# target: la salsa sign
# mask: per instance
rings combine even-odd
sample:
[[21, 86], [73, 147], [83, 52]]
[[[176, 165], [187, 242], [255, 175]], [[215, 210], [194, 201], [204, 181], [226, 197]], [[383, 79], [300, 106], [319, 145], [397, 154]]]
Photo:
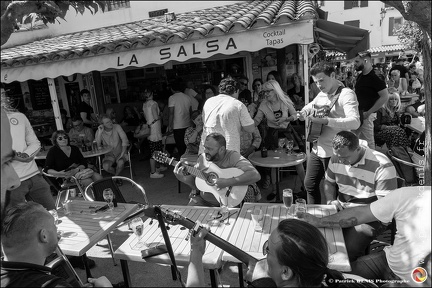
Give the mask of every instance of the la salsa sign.
[[252, 52], [260, 50], [264, 48], [274, 48], [279, 49], [292, 44], [309, 44], [314, 42], [313, 33], [313, 24], [312, 19], [298, 23], [291, 23], [282, 25], [275, 27], [268, 27], [255, 29], [239, 32], [234, 32], [224, 35], [179, 42], [160, 46], [148, 46], [144, 48], [115, 53], [109, 53], [61, 61], [40, 63], [40, 64], [1, 69], [1, 76], [2, 82], [9, 83], [15, 81], [25, 81], [29, 79], [39, 80], [45, 78], [55, 78], [64, 75], [68, 76], [74, 73], [79, 73], [84, 74], [93, 71], [104, 71], [108, 69], [122, 69], [130, 66], [137, 67], [144, 67], [150, 64], [162, 65], [167, 62], [172, 60], [182, 62], [195, 58], [205, 59], [218, 54], [231, 55], [241, 51], [247, 51]]

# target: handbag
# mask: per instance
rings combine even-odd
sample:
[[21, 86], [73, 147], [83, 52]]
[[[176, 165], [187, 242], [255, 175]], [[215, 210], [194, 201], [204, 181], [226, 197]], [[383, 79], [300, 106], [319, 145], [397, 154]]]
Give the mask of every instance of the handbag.
[[81, 180], [91, 178], [93, 176], [94, 172], [93, 170], [89, 168], [86, 168], [76, 173], [75, 176], [78, 180]]
[[138, 139], [140, 139], [148, 137], [150, 134], [150, 130], [149, 125], [145, 124], [141, 124], [140, 127], [140, 131], [139, 129], [138, 133], [135, 133], [134, 137]]

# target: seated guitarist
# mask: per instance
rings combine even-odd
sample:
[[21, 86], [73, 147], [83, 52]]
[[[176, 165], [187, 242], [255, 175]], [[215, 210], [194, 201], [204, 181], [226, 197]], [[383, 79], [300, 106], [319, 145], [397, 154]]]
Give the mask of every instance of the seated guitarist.
[[[218, 133], [212, 133], [206, 136], [204, 144], [204, 152], [199, 155], [195, 168], [201, 171], [207, 171], [207, 170], [211, 164], [215, 164], [218, 168], [224, 169], [229, 168], [237, 168], [244, 172], [240, 176], [232, 177], [234, 175], [223, 175], [219, 178], [215, 180], [215, 189], [222, 189], [228, 187], [251, 185], [260, 180], [260, 174], [248, 160], [242, 156], [238, 152], [226, 149], [226, 141], [223, 135]], [[222, 200], [217, 198], [211, 193], [204, 193], [203, 191], [199, 191], [195, 181], [196, 177], [187, 173], [182, 160], [174, 167], [174, 173], [178, 180], [184, 182], [193, 189], [200, 192], [194, 196], [190, 198], [189, 206], [198, 206], [219, 207]], [[232, 193], [236, 193], [234, 188]]]

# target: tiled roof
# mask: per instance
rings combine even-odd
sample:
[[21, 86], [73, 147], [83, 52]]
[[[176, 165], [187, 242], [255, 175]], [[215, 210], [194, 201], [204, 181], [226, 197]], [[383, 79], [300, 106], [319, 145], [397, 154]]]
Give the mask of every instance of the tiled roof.
[[387, 45], [376, 47], [374, 47], [367, 50], [372, 53], [385, 52], [389, 52], [396, 51], [405, 50], [404, 45], [400, 44], [396, 44], [392, 45]]
[[235, 31], [244, 31], [253, 28], [292, 22], [305, 19], [318, 19], [317, 13], [311, 1], [296, 0], [298, 1], [255, 1], [245, 2], [184, 13], [176, 15], [176, 20], [167, 23], [164, 16], [139, 21], [57, 36], [1, 50], [1, 67], [5, 68], [22, 66], [98, 55], [152, 46], [156, 46], [214, 35], [220, 35]]

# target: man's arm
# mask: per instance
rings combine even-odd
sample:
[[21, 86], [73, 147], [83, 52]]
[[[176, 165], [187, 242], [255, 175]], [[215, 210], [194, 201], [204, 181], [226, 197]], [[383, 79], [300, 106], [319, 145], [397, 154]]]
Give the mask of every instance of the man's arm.
[[246, 106], [242, 103], [241, 105], [240, 112], [240, 122], [243, 130], [252, 134], [255, 128], [255, 123], [253, 119], [251, 117], [248, 111]]
[[119, 126], [118, 124], [116, 129], [122, 142], [122, 150], [120, 154], [117, 158], [117, 161], [123, 157], [126, 153], [128, 145], [129, 145], [129, 141], [126, 134], [123, 129], [120, 125]]
[[87, 119], [87, 112], [80, 112], [80, 115], [83, 121], [83, 123], [92, 125], [93, 123], [92, 121]]
[[[237, 167], [244, 172], [244, 173], [236, 177], [226, 178], [221, 178], [217, 179], [216, 183], [216, 187], [220, 189], [231, 186], [240, 186], [253, 184], [260, 180], [261, 178], [260, 174], [259, 173], [251, 163], [250, 165], [241, 167]], [[245, 159], [244, 161], [249, 161]]]
[[198, 189], [195, 184], [195, 176], [188, 174], [185, 168], [184, 166], [183, 168], [183, 160], [180, 160], [176, 165], [173, 171], [174, 174], [178, 180], [186, 184], [190, 187], [195, 190], [199, 190]]
[[197, 234], [191, 236], [191, 251], [189, 264], [188, 269], [188, 275], [187, 280], [186, 287], [205, 287], [204, 269], [202, 259], [205, 249], [206, 244], [204, 238], [207, 234], [209, 230], [202, 228]]
[[31, 162], [40, 150], [41, 146], [40, 142], [37, 137], [28, 119], [24, 115], [25, 135], [26, 147], [22, 152], [18, 150], [13, 159], [14, 160], [22, 162]]
[[386, 103], [387, 103], [389, 97], [387, 88], [385, 88], [378, 92], [379, 96], [380, 96], [379, 98], [371, 108], [363, 113], [364, 119], [367, 119], [370, 115], [370, 114], [374, 113]]
[[298, 215], [305, 221], [317, 227], [327, 227], [332, 228], [337, 227], [346, 228], [355, 226], [366, 223], [373, 222], [379, 220], [371, 213], [370, 204], [365, 206], [361, 206], [350, 208], [345, 209], [335, 214], [321, 218], [316, 217], [310, 214], [306, 213], [302, 215]]

